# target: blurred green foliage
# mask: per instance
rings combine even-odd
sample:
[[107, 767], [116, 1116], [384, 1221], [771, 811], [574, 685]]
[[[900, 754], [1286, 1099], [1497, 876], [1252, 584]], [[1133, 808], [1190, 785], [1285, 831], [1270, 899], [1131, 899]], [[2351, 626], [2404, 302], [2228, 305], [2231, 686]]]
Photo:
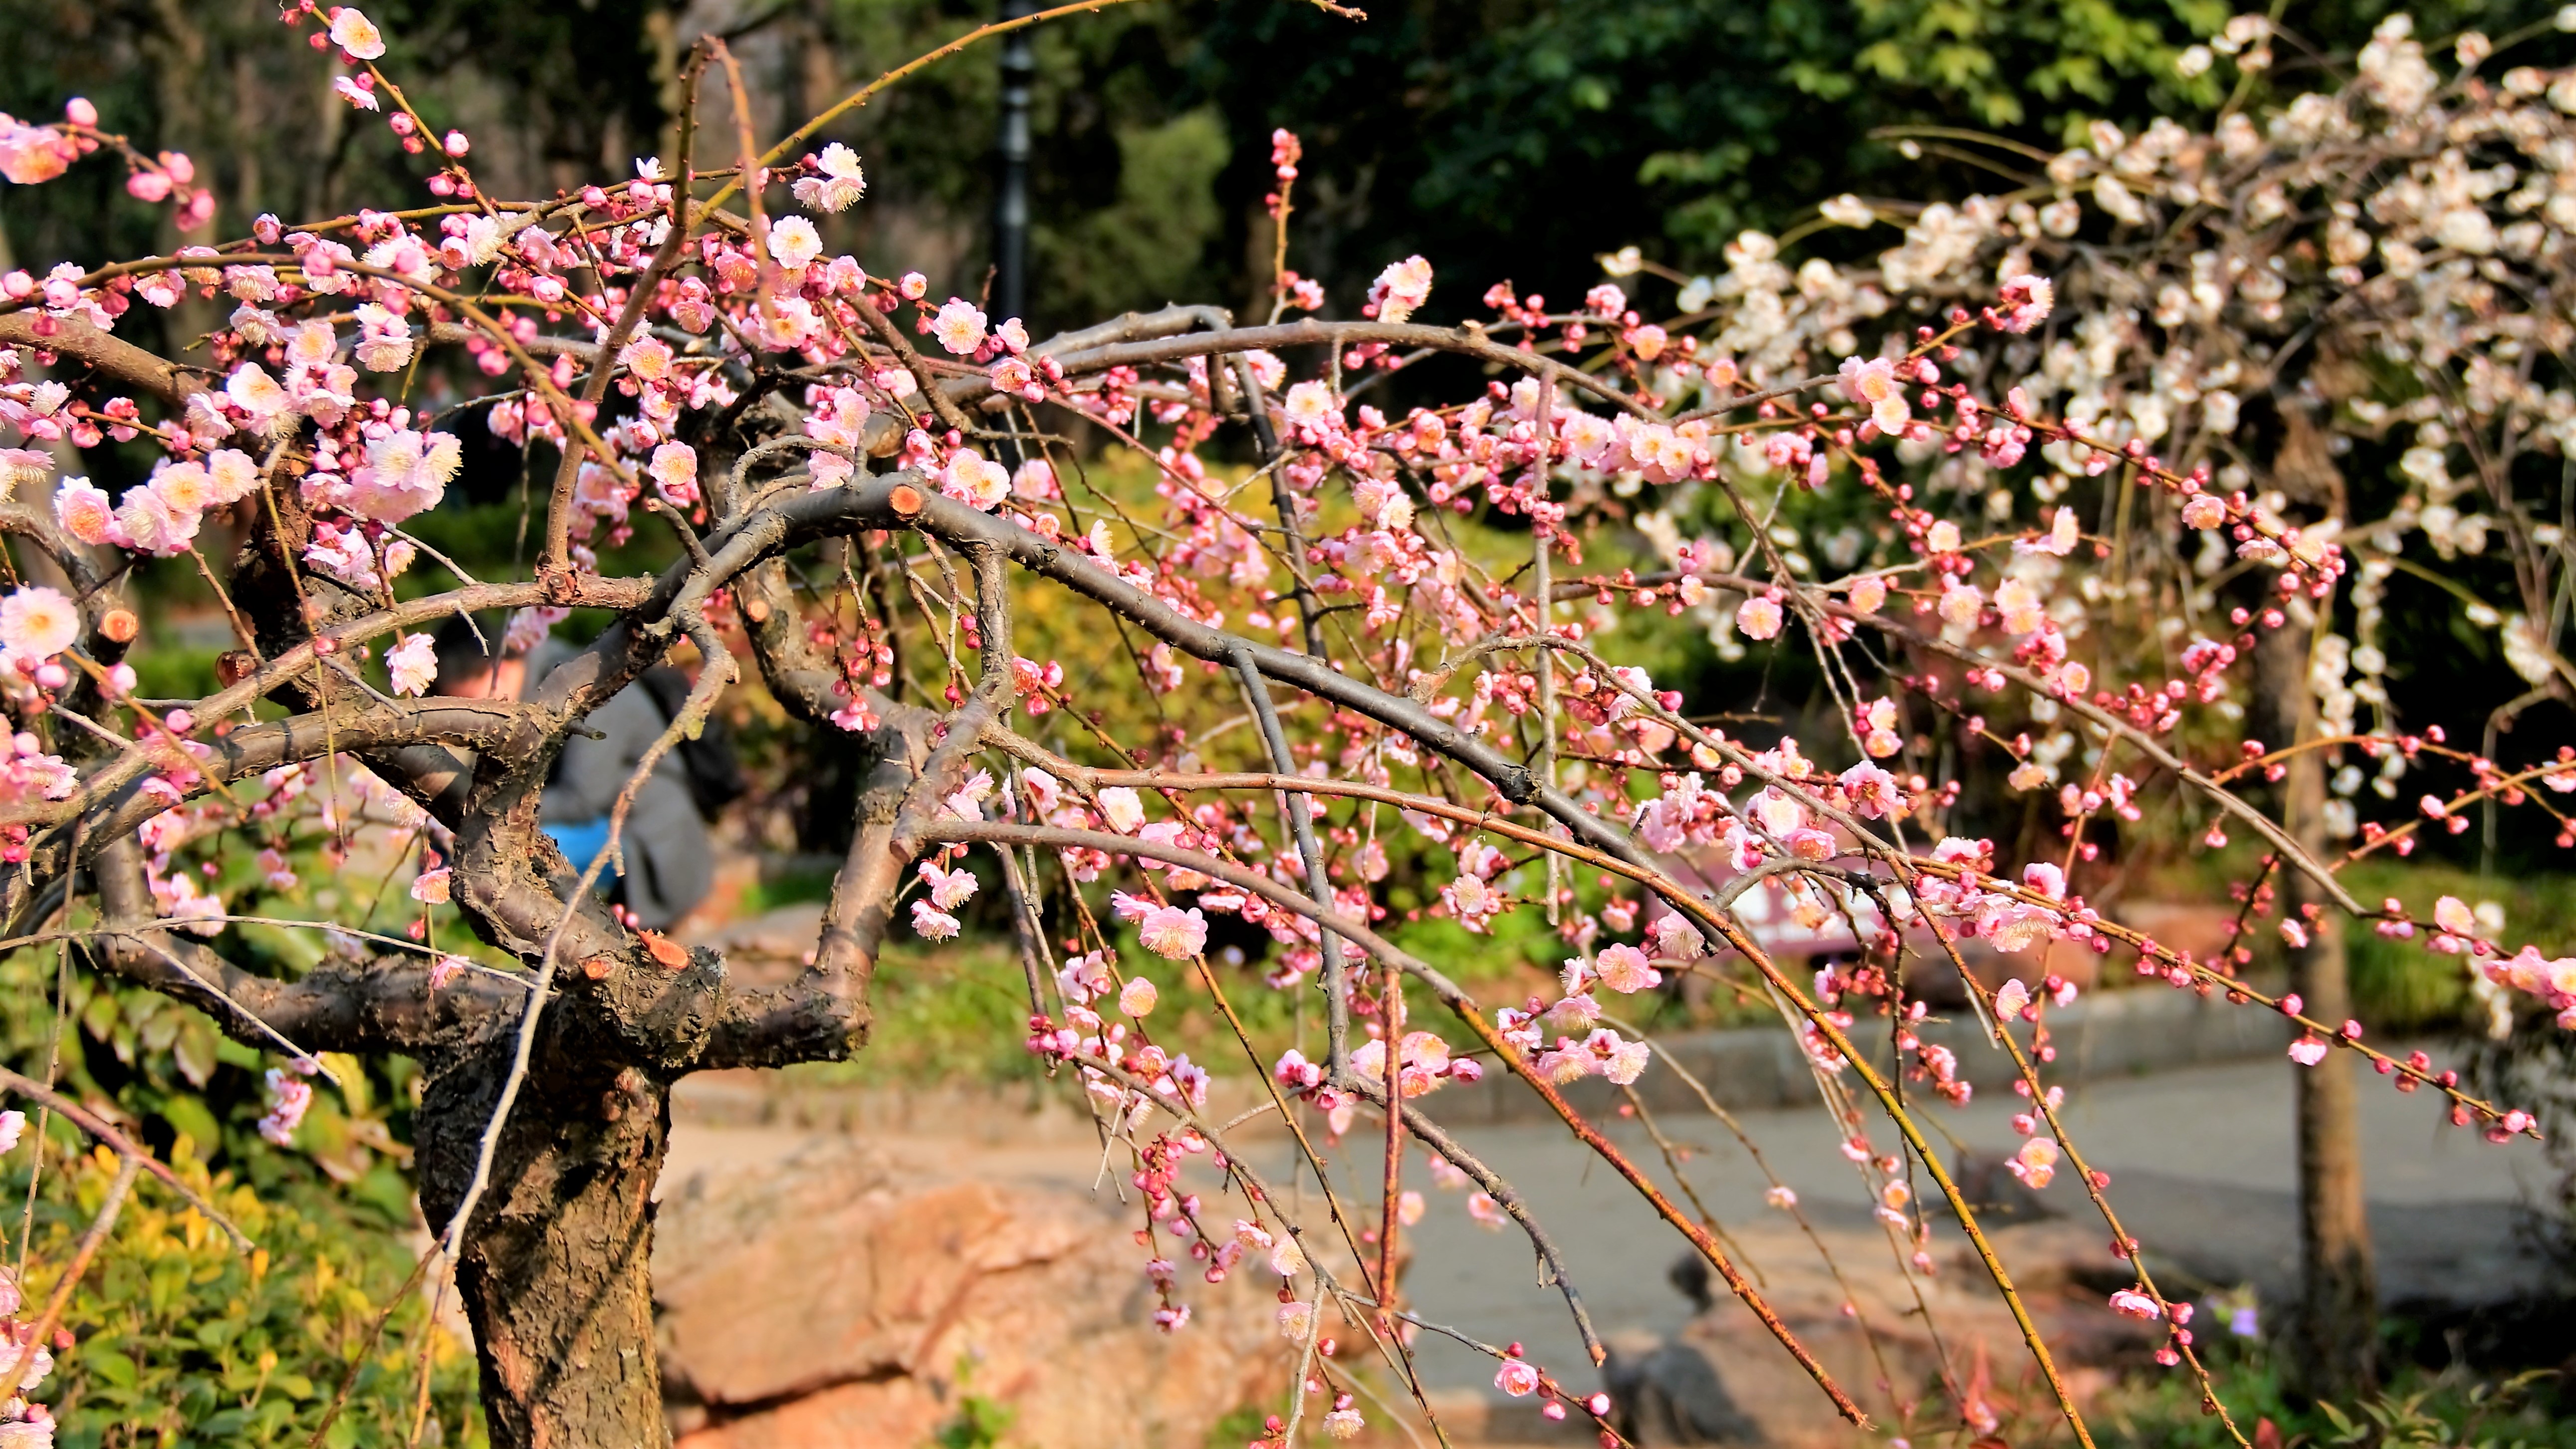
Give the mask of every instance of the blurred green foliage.
[[[2228, 1337], [2223, 1322], [2213, 1322], [2199, 1340], [2217, 1392], [2238, 1432], [2261, 1443], [2391, 1449], [2565, 1449], [2576, 1444], [2576, 1419], [2568, 1416], [2565, 1388], [2556, 1372], [2489, 1373], [2458, 1362], [2436, 1369], [2412, 1360], [2416, 1326], [2392, 1317], [2383, 1328], [2386, 1349], [2400, 1360], [2385, 1389], [2355, 1405], [2318, 1402], [2292, 1395], [2275, 1352], [2260, 1341]], [[2137, 1449], [2227, 1449], [2238, 1442], [2218, 1417], [2205, 1411], [2195, 1379], [2180, 1372], [2153, 1371], [2113, 1382], [2087, 1413], [2099, 1443]], [[2046, 1406], [2023, 1404], [2020, 1416], [2026, 1429], [2013, 1442], [2062, 1440], [2064, 1425], [2045, 1423]], [[2269, 1424], [2271, 1435], [2256, 1437], [2257, 1426]]]
[[[408, 1179], [410, 1118], [421, 1072], [410, 1059], [327, 1056], [308, 1111], [284, 1148], [262, 1139], [255, 1125], [271, 1103], [264, 1073], [287, 1058], [231, 1040], [196, 1008], [87, 969], [81, 955], [48, 943], [0, 955], [0, 1059], [114, 1120], [219, 1205], [262, 1249], [245, 1257], [152, 1177], [142, 1177], [65, 1320], [77, 1343], [43, 1397], [64, 1421], [63, 1444], [299, 1444], [312, 1437], [354, 1361], [360, 1370], [328, 1445], [407, 1443], [412, 1428], [423, 1345], [428, 1344], [430, 1424], [421, 1443], [481, 1442], [470, 1350], [450, 1334], [427, 1335], [427, 1298], [401, 1292], [427, 1242]], [[341, 855], [309, 810], [290, 810], [242, 835], [180, 843], [170, 861], [238, 915], [332, 922], [478, 954], [450, 907], [424, 908], [403, 889], [418, 854], [391, 842]], [[97, 1207], [111, 1168], [58, 1117], [47, 1132], [25, 1259], [31, 1288], [42, 1293]], [[220, 949], [245, 968], [292, 980], [353, 943], [319, 928], [242, 922], [224, 927]], [[0, 1222], [15, 1262], [34, 1151], [26, 1145], [0, 1162]], [[149, 690], [209, 667], [213, 649], [177, 643], [138, 659]], [[291, 884], [268, 879], [257, 846], [274, 845], [297, 877]], [[74, 932], [96, 924], [85, 898], [59, 924]], [[368, 1348], [369, 1328], [390, 1308], [383, 1334]]]
[[[2438, 862], [2398, 862], [2377, 858], [2355, 864], [2342, 874], [2347, 887], [2367, 903], [2395, 896], [2419, 918], [2430, 920], [2435, 899], [2450, 894], [2475, 907], [2491, 903], [2502, 911], [2504, 926], [2494, 936], [2510, 951], [2529, 941], [2553, 957], [2576, 947], [2576, 879], [2563, 874], [2529, 873], [2485, 876]], [[2470, 998], [2470, 968], [2462, 958], [2428, 952], [2421, 934], [2410, 940], [2390, 940], [2357, 922], [2346, 927], [2352, 987], [2358, 1012], [2367, 1025], [2380, 1032], [2484, 1031], [2486, 1012]]]
[[[1592, 255], [1630, 241], [1675, 266], [1704, 266], [1739, 228], [1783, 229], [1843, 190], [1912, 203], [2028, 180], [1904, 128], [1969, 127], [2052, 148], [2101, 118], [2134, 128], [2153, 116], [2204, 117], [2229, 98], [2212, 72], [2185, 79], [2174, 62], [2233, 13], [2227, 0], [1758, 0], [1405, 0], [1353, 22], [1289, 0], [1176, 0], [1121, 7], [1040, 28], [1034, 105], [1035, 323], [1054, 327], [1179, 298], [1253, 304], [1267, 284], [1270, 130], [1289, 126], [1306, 140], [1289, 264], [1331, 283], [1346, 310], [1383, 263], [1418, 250], [1442, 269], [1434, 312], [1460, 312], [1494, 280], [1568, 293], [1592, 280]], [[295, 43], [266, 0], [99, 6], [68, 0], [0, 0], [0, 30], [17, 38], [0, 110], [46, 118], [72, 93], [95, 100], [108, 128], [199, 157], [224, 204], [217, 229], [237, 235], [257, 211], [309, 217], [409, 193], [419, 173], [382, 128], [328, 96], [328, 65]], [[388, 68], [437, 128], [462, 124], [476, 137], [476, 166], [498, 190], [535, 193], [625, 174], [628, 158], [671, 148], [687, 13], [672, 0], [378, 0]], [[936, 284], [973, 294], [984, 277], [998, 83], [989, 51], [934, 65], [829, 129], [867, 159], [871, 198], [831, 226], [871, 267], [930, 267]], [[870, 77], [995, 18], [993, 7], [956, 0], [776, 0], [728, 18], [764, 133], [780, 134]], [[2266, 86], [2288, 91], [2335, 83], [2374, 22], [2403, 7], [2433, 39], [2472, 25], [2498, 35], [2551, 14], [2539, 0], [2331, 0], [2289, 13]], [[23, 263], [166, 246], [159, 212], [125, 196], [112, 166], [12, 196], [5, 240]]]
[[[327, 1059], [341, 1086], [322, 1083], [290, 1149], [265, 1143], [253, 1126], [267, 1105], [262, 1070], [280, 1059], [231, 1042], [201, 1013], [146, 990], [111, 986], [45, 948], [0, 958], [0, 1056], [40, 1078], [53, 1056], [63, 1091], [122, 1122], [259, 1245], [248, 1255], [152, 1177], [142, 1177], [63, 1320], [76, 1342], [42, 1397], [54, 1407], [68, 1449], [111, 1444], [305, 1444], [355, 1361], [362, 1366], [328, 1445], [403, 1443], [411, 1432], [423, 1345], [429, 1352], [430, 1443], [481, 1443], [471, 1353], [449, 1334], [428, 1334], [428, 1302], [400, 1292], [422, 1246], [397, 1129], [406, 1128], [415, 1068], [404, 1060]], [[58, 1117], [46, 1132], [25, 1256], [31, 1293], [46, 1293], [101, 1202], [114, 1164]], [[25, 1144], [0, 1163], [0, 1196], [14, 1250], [37, 1148]], [[273, 970], [319, 959], [309, 936], [237, 926]], [[369, 1328], [390, 1307], [384, 1334], [368, 1349]]]
[[[233, 1171], [210, 1172], [183, 1135], [169, 1153], [173, 1168], [259, 1245], [248, 1253], [150, 1177], [140, 1179], [64, 1319], [78, 1339], [47, 1388], [65, 1449], [151, 1442], [173, 1445], [305, 1445], [318, 1430], [353, 1362], [359, 1366], [346, 1403], [320, 1442], [332, 1449], [409, 1443], [416, 1410], [427, 1412], [418, 1444], [484, 1443], [471, 1400], [475, 1371], [471, 1352], [454, 1334], [430, 1327], [429, 1303], [416, 1291], [397, 1296], [413, 1263], [413, 1251], [362, 1203], [306, 1186], [256, 1188]], [[106, 1150], [86, 1151], [57, 1118], [53, 1156], [36, 1204], [28, 1286], [45, 1293], [104, 1198], [115, 1168]], [[0, 1174], [12, 1204], [24, 1200], [26, 1172]]]

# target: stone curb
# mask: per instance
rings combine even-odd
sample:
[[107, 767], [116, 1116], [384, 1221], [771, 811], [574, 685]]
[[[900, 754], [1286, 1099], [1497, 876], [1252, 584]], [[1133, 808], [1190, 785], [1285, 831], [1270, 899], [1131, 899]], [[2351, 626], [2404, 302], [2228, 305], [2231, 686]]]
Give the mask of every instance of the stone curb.
[[[793, 1083], [768, 1073], [732, 1072], [690, 1076], [674, 1094], [675, 1116], [701, 1125], [790, 1127], [882, 1133], [962, 1132], [987, 1144], [1093, 1133], [1065, 1085], [1013, 1084], [906, 1091]], [[2155, 986], [2087, 994], [2066, 1008], [2047, 1007], [2046, 1018], [2058, 1058], [2043, 1069], [2046, 1080], [2074, 1087], [2093, 1079], [2280, 1054], [2292, 1037], [2288, 1021], [2267, 1009]], [[1796, 1108], [1817, 1103], [1817, 1087], [1803, 1055], [1785, 1026], [1765, 1026], [1690, 1032], [1655, 1038], [1655, 1046], [1704, 1084], [1719, 1105], [1732, 1110]], [[1449, 1086], [1425, 1103], [1438, 1119], [1458, 1126], [1552, 1120], [1544, 1101], [1518, 1078], [1496, 1071], [1474, 1086]], [[1923, 1023], [1919, 1035], [1958, 1054], [1960, 1076], [1981, 1091], [2008, 1090], [2014, 1075], [2010, 1058], [1984, 1038], [1971, 1017]], [[1651, 1111], [1698, 1111], [1699, 1096], [1660, 1061], [1641, 1078], [1637, 1089]], [[1232, 1073], [1212, 1083], [1211, 1109], [1221, 1120], [1265, 1100], [1258, 1083]], [[1613, 1085], [1594, 1077], [1566, 1088], [1567, 1098], [1588, 1116], [1605, 1121], [1621, 1102]], [[1883, 1070], [1890, 1060], [1885, 1019], [1864, 1017], [1854, 1026]], [[2017, 1023], [2015, 1033], [2027, 1049], [2033, 1029]]]

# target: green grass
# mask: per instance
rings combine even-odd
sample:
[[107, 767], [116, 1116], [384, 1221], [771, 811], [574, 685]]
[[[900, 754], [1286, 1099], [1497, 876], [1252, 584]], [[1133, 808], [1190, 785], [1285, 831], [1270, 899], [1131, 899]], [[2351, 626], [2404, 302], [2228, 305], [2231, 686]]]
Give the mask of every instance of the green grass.
[[[2224, 1327], [2216, 1323], [2203, 1339], [2221, 1400], [2240, 1431], [2256, 1439], [2258, 1426], [2268, 1420], [2282, 1445], [2363, 1445], [2387, 1449], [2576, 1449], [2576, 1417], [2569, 1417], [2556, 1373], [2485, 1374], [2457, 1365], [2435, 1372], [2409, 1363], [2394, 1371], [2385, 1390], [2352, 1406], [2294, 1401], [2271, 1349], [2212, 1341]], [[2150, 1370], [2119, 1382], [2098, 1398], [2087, 1417], [2099, 1443], [2147, 1449], [2234, 1449], [2234, 1441], [2217, 1417], [2203, 1412], [2197, 1387], [2186, 1371]], [[2025, 1406], [2025, 1427], [2012, 1442], [2067, 1439], [2063, 1425], [2045, 1426], [2035, 1417], [2047, 1407], [2034, 1400]], [[2390, 1339], [2403, 1337], [2405, 1325], [2390, 1325]]]
[[[2394, 895], [2419, 919], [2429, 919], [2436, 899], [2449, 894], [2473, 905], [2492, 900], [2504, 909], [2505, 927], [2496, 937], [2509, 952], [2528, 942], [2552, 958], [2576, 950], [2576, 877], [2549, 874], [2480, 878], [2476, 873], [2443, 865], [2364, 861], [2344, 872], [2345, 884], [2368, 905]], [[2382, 1031], [2433, 1031], [2462, 1026], [2475, 1010], [2469, 994], [2469, 969], [2461, 958], [2437, 955], [2423, 948], [2424, 935], [2405, 941], [2388, 940], [2362, 924], [2349, 928], [2351, 980], [2358, 1012], [2365, 1024]]]
[[829, 897], [834, 874], [833, 868], [819, 864], [812, 866], [793, 866], [765, 876], [741, 893], [738, 913], [746, 918], [790, 905], [826, 901]]

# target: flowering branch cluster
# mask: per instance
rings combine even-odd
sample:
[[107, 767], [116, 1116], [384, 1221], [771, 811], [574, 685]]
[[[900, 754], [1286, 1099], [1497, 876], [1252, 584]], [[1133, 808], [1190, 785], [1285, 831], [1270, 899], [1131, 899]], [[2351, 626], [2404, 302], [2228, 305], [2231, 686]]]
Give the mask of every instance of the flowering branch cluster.
[[[701, 166], [694, 130], [625, 179], [533, 202], [486, 195], [460, 133], [432, 142], [357, 9], [288, 13], [340, 67], [334, 90], [422, 156], [430, 204], [323, 219], [98, 267], [0, 277], [1, 523], [26, 565], [0, 603], [0, 829], [10, 930], [80, 935], [96, 966], [185, 999], [284, 1060], [264, 1132], [292, 1142], [318, 1051], [491, 1051], [496, 1090], [443, 1130], [450, 1246], [504, 1253], [477, 1224], [533, 1071], [605, 1072], [617, 1092], [703, 1068], [840, 1058], [865, 1045], [869, 977], [897, 922], [935, 943], [1005, 914], [1028, 967], [1028, 1051], [1072, 1077], [1134, 1167], [1160, 1327], [1190, 1320], [1171, 1241], [1213, 1281], [1265, 1254], [1301, 1358], [1280, 1440], [1328, 1388], [1327, 1433], [1357, 1432], [1358, 1401], [1313, 1360], [1324, 1294], [1401, 1370], [1415, 1328], [1392, 1281], [1291, 1291], [1327, 1232], [1380, 1279], [1424, 1201], [1401, 1187], [1402, 1138], [1419, 1137], [1479, 1221], [1520, 1225], [1592, 1334], [1543, 1224], [1423, 1110], [1449, 1085], [1516, 1074], [1681, 1230], [1852, 1419], [1865, 1415], [1731, 1260], [1558, 1090], [1595, 1075], [1624, 1090], [1664, 1059], [1608, 1009], [1711, 976], [1775, 1005], [1804, 1048], [1907, 1273], [1927, 1274], [1936, 1194], [2022, 1307], [1900, 1084], [1961, 1105], [1973, 1092], [1915, 968], [1948, 965], [2017, 1067], [2016, 1176], [2041, 1190], [2067, 1162], [2127, 1243], [2063, 1124], [2044, 1012], [2077, 1000], [2077, 961], [2130, 949], [2142, 978], [2296, 1018], [2302, 1064], [2342, 1046], [2500, 1143], [2537, 1124], [2250, 983], [2247, 925], [2288, 877], [2305, 896], [2276, 926], [2291, 951], [2347, 916], [2451, 958], [2576, 1024], [2576, 967], [2458, 901], [2361, 903], [2339, 873], [2490, 804], [2542, 809], [2575, 844], [2576, 751], [2512, 766], [2396, 716], [2380, 630], [2396, 573], [2433, 576], [2540, 702], [2576, 698], [2563, 651], [2570, 542], [2549, 512], [2576, 405], [2561, 365], [2576, 226], [2576, 79], [2522, 67], [2489, 82], [2469, 40], [2446, 81], [2400, 20], [2384, 25], [2352, 85], [2208, 133], [2102, 128], [2013, 193], [1950, 204], [1826, 203], [1834, 225], [1904, 227], [1873, 267], [1800, 262], [1749, 232], [1663, 316], [1631, 298], [1632, 254], [1570, 311], [1497, 282], [1474, 322], [1430, 326], [1435, 267], [1408, 256], [1377, 275], [1360, 320], [1277, 320], [1325, 299], [1284, 263], [1298, 138], [1273, 138], [1276, 307], [1262, 326], [1181, 306], [1052, 337], [831, 250], [832, 217], [866, 201], [863, 160], [840, 143]], [[764, 992], [590, 898], [618, 843], [573, 862], [533, 824], [550, 762], [591, 711], [670, 654], [699, 672], [655, 759], [709, 714], [743, 672], [865, 768], [852, 848], [807, 972]], [[1210, 1071], [1148, 1026], [1165, 990], [1205, 990], [1330, 1195], [1323, 1154], [1376, 1113], [1388, 1163], [1375, 1254], [1347, 1205], [1291, 1222], [1203, 1121]], [[334, 967], [286, 982], [226, 959], [233, 909], [198, 868], [230, 841], [256, 846], [261, 897], [298, 898], [294, 850], [317, 842], [334, 868], [371, 840], [413, 866], [408, 939], [341, 933]], [[2246, 829], [2266, 851], [2226, 949], [2174, 951], [2087, 898], [2105, 841], [2167, 819], [2217, 849]], [[535, 579], [476, 584], [405, 531], [458, 477], [463, 411], [498, 439], [559, 454]], [[1830, 706], [1800, 729], [1738, 740], [1616, 653], [1679, 619], [1730, 661], [1757, 647], [1812, 656]], [[137, 558], [186, 556], [213, 582], [239, 638], [218, 691], [191, 701], [138, 700], [122, 580]], [[1120, 623], [1140, 703], [1185, 717], [1210, 691], [1242, 690], [1242, 733], [1083, 738], [1118, 681], [1013, 650], [1015, 608], [1043, 585]], [[618, 621], [516, 701], [436, 697], [435, 620], [508, 608], [494, 650], [525, 655], [580, 606]], [[216, 210], [181, 158], [141, 159], [75, 103], [55, 127], [0, 120], [0, 176], [35, 185], [102, 147], [201, 224]], [[1554, 933], [1552, 984], [1492, 1010], [1390, 937], [1429, 919], [1512, 940]], [[1257, 1050], [1219, 970], [1248, 944], [1268, 957], [1243, 989], [1318, 993], [1323, 1037]], [[1995, 752], [2062, 849], [1974, 836], [1984, 781], [1961, 750]], [[117, 335], [192, 296], [234, 307], [183, 366]], [[1053, 426], [1088, 430], [1141, 459], [1152, 501], [1094, 482]], [[1480, 388], [1392, 411], [1398, 376], [1443, 355], [1496, 369]], [[114, 443], [155, 452], [150, 476], [114, 498], [60, 461]], [[2166, 1362], [2192, 1365], [2186, 1318], [2143, 1274], [2110, 1308], [2168, 1323]], [[2246, 728], [2284, 640], [2297, 655], [2283, 739]], [[1179, 1174], [1203, 1153], [1246, 1201], [1231, 1235]], [[603, 573], [605, 552], [668, 529], [670, 565], [649, 577]], [[1511, 1351], [1497, 1385], [1609, 1420]], [[2044, 963], [1996, 990], [1969, 969], [1964, 943]], [[484, 391], [442, 409], [404, 401], [424, 367]], [[2328, 770], [2309, 818], [2246, 793]], [[2466, 779], [2365, 822], [2418, 769]], [[853, 565], [815, 584], [785, 560], [827, 540]], [[1873, 1014], [1897, 1044], [1893, 1082], [1854, 1043]], [[2081, 1439], [2088, 1431], [2025, 1312], [2030, 1349]], [[1635, 563], [1570, 581], [1553, 572], [1635, 544]], [[1904, 1138], [1884, 1151], [1860, 1128], [1867, 1098]], [[442, 908], [481, 944], [438, 943]], [[200, 541], [242, 539], [222, 570]]]

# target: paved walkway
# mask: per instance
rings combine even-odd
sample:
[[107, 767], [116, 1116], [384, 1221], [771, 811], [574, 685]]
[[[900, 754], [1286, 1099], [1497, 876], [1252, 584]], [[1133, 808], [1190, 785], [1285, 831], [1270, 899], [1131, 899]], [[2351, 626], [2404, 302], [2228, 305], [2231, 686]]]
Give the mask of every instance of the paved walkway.
[[[2139, 1237], [2205, 1283], [2255, 1282], [2279, 1294], [2295, 1276], [2293, 1064], [2266, 1058], [2072, 1085], [2065, 1114], [2071, 1134], [2095, 1164], [2113, 1174], [2112, 1198]], [[2434, 1094], [2398, 1095], [2380, 1078], [2363, 1076], [2363, 1154], [2390, 1298], [2477, 1281], [2501, 1297], [2529, 1281], [2529, 1256], [2512, 1248], [2514, 1203], [2550, 1180], [2537, 1146], [2523, 1139], [2501, 1148], [2447, 1124]], [[1687, 1244], [1602, 1163], [1560, 1130], [1532, 1122], [1462, 1128], [1468, 1146], [1518, 1186], [1560, 1241], [1599, 1330], [1671, 1333], [1694, 1312], [1666, 1275]], [[1531, 1253], [1517, 1230], [1489, 1231], [1470, 1220], [1461, 1194], [1436, 1190], [1417, 1150], [1409, 1155], [1409, 1183], [1431, 1199], [1425, 1220], [1410, 1232], [1416, 1255], [1406, 1286], [1420, 1312], [1497, 1342], [1516, 1339], [1549, 1364], [1580, 1367], [1582, 1350], [1556, 1291], [1534, 1284]], [[1846, 1272], [1889, 1273], [1889, 1252], [1871, 1230], [1861, 1186], [1820, 1109], [1745, 1111], [1737, 1119], [1847, 1255]], [[953, 1132], [886, 1143], [941, 1171], [1043, 1179], [1089, 1188], [1102, 1164], [1087, 1123], [1072, 1129]], [[1763, 1203], [1764, 1182], [1742, 1147], [1712, 1118], [1664, 1117], [1666, 1132], [1697, 1150], [1686, 1171], [1719, 1221], [1769, 1252], [1782, 1248], [1783, 1215]], [[808, 1129], [714, 1125], [694, 1118], [685, 1086], [665, 1182], [776, 1161], [822, 1133]], [[1960, 1146], [2000, 1154], [2018, 1145], [2008, 1120], [2019, 1098], [1987, 1091], [1966, 1111], [1935, 1107], [1931, 1115]], [[1434, 1387], [1468, 1389], [1490, 1384], [1491, 1363], [1434, 1337], [1425, 1339], [1421, 1360]], [[2079, 1189], [2063, 1176], [2042, 1197], [2072, 1223], [2092, 1224]], [[1669, 1185], [1653, 1145], [1633, 1122], [1613, 1129], [1621, 1146]], [[1287, 1140], [1274, 1134], [1256, 1146], [1256, 1164], [1275, 1174], [1287, 1163]], [[1896, 1137], [1882, 1120], [1871, 1135], [1884, 1151]], [[1375, 1188], [1342, 1183], [1343, 1191], [1371, 1199]]]
[[[2080, 1085], [2070, 1090], [2065, 1122], [2093, 1164], [2112, 1175], [2111, 1200], [2135, 1234], [2219, 1282], [2253, 1281], [2283, 1292], [2296, 1275], [2293, 1063], [2262, 1060]], [[2369, 1076], [2362, 1099], [2365, 1172], [2391, 1297], [2405, 1297], [2484, 1261], [2501, 1289], [2513, 1286], [2520, 1258], [2505, 1251], [2515, 1201], [2551, 1178], [2537, 1146], [2524, 1138], [2502, 1147], [2449, 1125], [2431, 1093], [2401, 1095]], [[1554, 1226], [1598, 1327], [1674, 1331], [1694, 1312], [1666, 1278], [1687, 1245], [1627, 1186], [1564, 1132], [1517, 1124], [1462, 1133], [1470, 1147], [1525, 1191], [1541, 1220]], [[1532, 1285], [1529, 1251], [1517, 1232], [1489, 1233], [1472, 1226], [1456, 1199], [1439, 1193], [1417, 1236], [1421, 1254], [1407, 1281], [1425, 1316], [1520, 1339], [1558, 1363], [1579, 1362], [1580, 1347], [1557, 1293]], [[1870, 1202], [1819, 1109], [1737, 1113], [1745, 1130], [1822, 1227], [1864, 1229]], [[1777, 1222], [1750, 1156], [1718, 1122], [1663, 1118], [1666, 1134], [1705, 1153], [1685, 1168], [1710, 1211], [1731, 1228]], [[2001, 1154], [2019, 1145], [2008, 1121], [2020, 1099], [1991, 1092], [1963, 1111], [1934, 1107], [1930, 1117], [1969, 1148]], [[1433, 1343], [1424, 1350], [1427, 1371], [1445, 1384], [1490, 1378], [1469, 1353]], [[2072, 1179], [2063, 1175], [2040, 1197], [2072, 1221], [2097, 1222]], [[1662, 1178], [1660, 1157], [1643, 1131], [1629, 1125], [1614, 1140]], [[1885, 1248], [1845, 1270], [1890, 1271]], [[1872, 1140], [1885, 1151], [1896, 1138], [1882, 1118]], [[1868, 1233], [1833, 1234], [1858, 1244]]]

